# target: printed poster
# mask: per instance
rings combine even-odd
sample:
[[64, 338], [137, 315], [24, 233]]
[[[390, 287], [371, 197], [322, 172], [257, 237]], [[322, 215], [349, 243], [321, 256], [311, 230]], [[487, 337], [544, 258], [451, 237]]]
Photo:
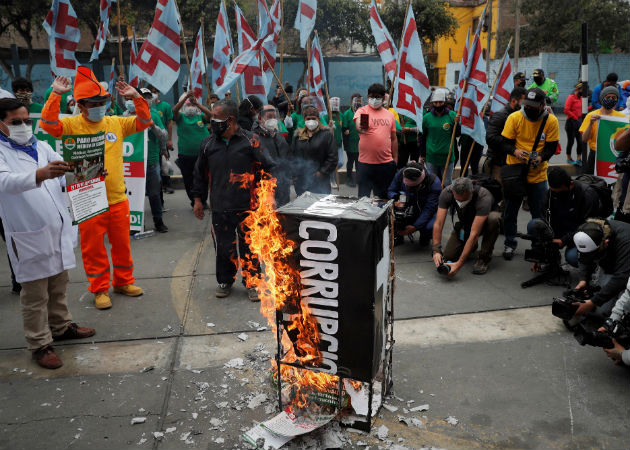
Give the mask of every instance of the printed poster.
[[618, 175], [614, 169], [616, 160], [618, 153], [614, 148], [617, 136], [630, 127], [629, 121], [628, 117], [601, 116], [598, 126], [597, 143], [596, 160], [595, 175], [604, 178], [608, 184], [614, 183], [617, 179]]

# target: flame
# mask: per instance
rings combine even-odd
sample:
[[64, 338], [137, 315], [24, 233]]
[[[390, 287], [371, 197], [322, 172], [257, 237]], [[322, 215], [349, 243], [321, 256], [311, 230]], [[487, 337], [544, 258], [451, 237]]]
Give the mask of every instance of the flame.
[[240, 174], [231, 172], [229, 180], [230, 183], [239, 183], [239, 187], [243, 189], [250, 189], [253, 184], [254, 180], [254, 173], [242, 173]]

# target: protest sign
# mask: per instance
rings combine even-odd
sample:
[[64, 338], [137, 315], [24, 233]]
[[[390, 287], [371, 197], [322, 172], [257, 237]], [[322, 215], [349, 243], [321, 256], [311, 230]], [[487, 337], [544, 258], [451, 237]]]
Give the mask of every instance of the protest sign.
[[612, 183], [616, 181], [618, 175], [615, 171], [615, 163], [618, 153], [614, 148], [617, 136], [630, 127], [629, 121], [627, 117], [622, 117], [606, 116], [602, 115], [598, 125], [597, 138], [596, 164], [595, 171], [596, 175], [605, 179], [608, 184]]

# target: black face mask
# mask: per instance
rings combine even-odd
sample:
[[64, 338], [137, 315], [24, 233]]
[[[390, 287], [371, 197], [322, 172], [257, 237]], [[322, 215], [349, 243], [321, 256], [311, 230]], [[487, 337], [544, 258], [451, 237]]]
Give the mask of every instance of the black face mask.
[[534, 82], [539, 85], [542, 85], [545, 79], [543, 78], [545, 77], [534, 77]]
[[444, 111], [446, 106], [447, 105], [442, 105], [440, 106], [434, 106], [435, 111], [440, 113]]
[[541, 116], [543, 111], [540, 110], [536, 108], [527, 107], [523, 107], [523, 111], [527, 118], [532, 121], [537, 121], [540, 117]]
[[611, 110], [615, 107], [617, 103], [617, 99], [615, 98], [605, 98], [601, 101], [601, 105], [606, 109]]
[[224, 120], [226, 121], [217, 121], [213, 119], [212, 121], [211, 119], [211, 127], [212, 131], [216, 136], [221, 137], [228, 130], [230, 126], [228, 121], [229, 119]]

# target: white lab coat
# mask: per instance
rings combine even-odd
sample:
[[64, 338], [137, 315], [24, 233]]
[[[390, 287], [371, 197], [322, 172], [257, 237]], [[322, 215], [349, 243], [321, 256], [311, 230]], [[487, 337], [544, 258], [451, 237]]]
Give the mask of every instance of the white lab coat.
[[46, 180], [38, 185], [36, 181], [36, 170], [46, 166], [50, 161], [63, 159], [46, 143], [38, 141], [37, 146], [38, 158], [37, 162], [25, 152], [14, 148], [8, 142], [0, 141], [0, 214], [4, 227], [8, 253], [18, 282], [25, 282], [48, 278], [75, 267], [76, 263], [73, 248], [76, 243], [76, 227], [72, 226], [65, 195], [62, 191], [62, 187], [65, 183], [65, 177]]

